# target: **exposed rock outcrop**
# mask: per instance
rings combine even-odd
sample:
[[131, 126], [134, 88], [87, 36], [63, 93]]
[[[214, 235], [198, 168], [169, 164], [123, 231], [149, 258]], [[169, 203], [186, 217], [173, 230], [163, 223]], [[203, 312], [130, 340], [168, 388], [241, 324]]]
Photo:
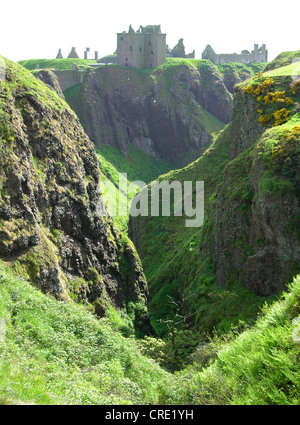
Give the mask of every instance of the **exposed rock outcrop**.
[[[279, 293], [299, 268], [300, 260], [299, 226], [300, 208], [297, 180], [264, 163], [261, 153], [266, 140], [272, 139], [265, 126], [260, 125], [258, 120], [259, 116], [255, 99], [239, 86], [235, 96], [229, 136], [228, 164], [224, 172], [223, 184], [219, 186], [217, 193], [214, 257], [215, 270], [218, 282], [223, 286], [234, 276], [254, 293], [265, 296]], [[281, 78], [276, 82], [288, 91], [292, 80], [287, 78]], [[273, 137], [277, 137], [275, 132]]]
[[80, 301], [93, 304], [97, 313], [102, 314], [109, 302], [119, 308], [131, 301], [145, 304], [147, 293], [147, 285], [139, 259], [131, 242], [116, 230], [112, 220], [106, 213], [100, 192], [100, 173], [94, 147], [82, 128], [77, 118], [68, 105], [42, 83], [37, 81], [30, 73], [20, 66], [7, 61], [6, 82], [0, 84], [0, 256], [45, 292], [52, 294], [61, 299], [67, 299], [71, 296]]
[[34, 71], [34, 75], [40, 80], [44, 82], [47, 86], [51, 88], [64, 100], [64, 96], [58, 79], [54, 72], [50, 70], [46, 69], [47, 70], [42, 70]]
[[67, 100], [77, 114], [87, 133], [96, 146], [104, 144], [112, 145], [117, 148], [125, 155], [130, 144], [159, 159], [164, 159], [172, 163], [184, 165], [196, 158], [209, 146], [212, 140], [212, 133], [219, 131], [225, 123], [230, 121], [232, 98], [215, 68], [207, 61], [203, 61], [199, 68], [180, 65], [165, 69], [161, 67], [151, 73], [133, 69], [128, 69], [121, 67], [102, 67], [98, 69], [89, 71], [81, 88], [77, 91], [76, 96], [67, 96]]
[[297, 219], [300, 215], [300, 209], [296, 190], [292, 187], [284, 193], [278, 193], [275, 189], [273, 193], [265, 193], [261, 187], [263, 175], [266, 170], [261, 159], [257, 157], [257, 152], [252, 154], [243, 154], [237, 161], [233, 161], [224, 173], [224, 181], [218, 192], [216, 208], [216, 216], [213, 253], [214, 267], [218, 283], [224, 286], [232, 279], [236, 279], [253, 292], [261, 296], [267, 296], [280, 293], [291, 279], [299, 267], [300, 255], [300, 245], [296, 230], [292, 231], [292, 223], [296, 224]]
[[[188, 301], [183, 304], [184, 314], [199, 311], [198, 324], [206, 326], [211, 319], [210, 327], [217, 326], [218, 322], [214, 317], [207, 319], [211, 313], [209, 305], [220, 301], [217, 283], [229, 294], [231, 290], [236, 294], [235, 290], [244, 286], [259, 297], [279, 294], [299, 271], [300, 263], [300, 232], [299, 169], [297, 151], [299, 144], [299, 114], [297, 107], [299, 95], [294, 92], [294, 107], [290, 112], [291, 120], [286, 124], [268, 128], [260, 124], [258, 107], [255, 97], [249, 94], [245, 84], [236, 88], [231, 122], [218, 137], [213, 145], [197, 160], [183, 169], [170, 172], [163, 179], [170, 181], [204, 181], [205, 199], [205, 217], [203, 226], [193, 229], [185, 228], [184, 217], [130, 217], [129, 233], [137, 248], [143, 261], [150, 288], [150, 309], [153, 302], [155, 310], [160, 303], [165, 303], [165, 294], [180, 298], [181, 290]], [[287, 94], [291, 95], [292, 77], [279, 77], [274, 83], [274, 90], [285, 88]], [[284, 142], [284, 134], [295, 133], [294, 138]], [[275, 166], [273, 161], [280, 157], [284, 166]]]

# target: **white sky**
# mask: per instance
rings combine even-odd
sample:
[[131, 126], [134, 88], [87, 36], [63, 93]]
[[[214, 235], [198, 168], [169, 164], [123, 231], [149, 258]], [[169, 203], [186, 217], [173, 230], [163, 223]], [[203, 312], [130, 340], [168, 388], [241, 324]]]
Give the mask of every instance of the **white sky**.
[[196, 58], [200, 58], [207, 44], [211, 45], [216, 53], [239, 53], [244, 49], [251, 51], [254, 44], [266, 44], [269, 52], [269, 60], [273, 60], [282, 51], [300, 50], [299, 29], [299, 18], [300, 4], [299, 0], [272, 1], [250, 0], [243, 2], [236, 0], [187, 0], [179, 2], [175, 0], [109, 0], [103, 1], [81, 0], [49, 0], [45, 2], [38, 0], [0, 0], [0, 54], [13, 61], [35, 58], [55, 58], [60, 47], [65, 58], [74, 45], [79, 56], [83, 58], [83, 53], [86, 47], [90, 47], [92, 52], [99, 50], [99, 57], [113, 53], [116, 49], [116, 32], [127, 31], [130, 23], [136, 31], [140, 25], [161, 25], [162, 32], [167, 33], [167, 44], [172, 48], [183, 37], [186, 53], [196, 50]]

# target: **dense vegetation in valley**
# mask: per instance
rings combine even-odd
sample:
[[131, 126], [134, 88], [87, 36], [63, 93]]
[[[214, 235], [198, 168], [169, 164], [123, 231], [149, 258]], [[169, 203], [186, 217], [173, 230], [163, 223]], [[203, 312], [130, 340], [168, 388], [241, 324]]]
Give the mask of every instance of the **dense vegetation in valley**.
[[[125, 210], [129, 211], [130, 205], [130, 201], [141, 187], [155, 179], [160, 175], [164, 174], [172, 169], [177, 168], [164, 160], [159, 161], [153, 157], [148, 155], [141, 150], [137, 149], [133, 146], [129, 147], [129, 152], [126, 159], [122, 153], [112, 146], [104, 145], [100, 149], [95, 146], [101, 172], [101, 181], [103, 185], [105, 184], [106, 188], [103, 195], [109, 211], [112, 204], [115, 210], [114, 221], [121, 231], [127, 233], [129, 216], [128, 212], [124, 213], [119, 212]], [[122, 184], [127, 192], [120, 189]], [[120, 173], [124, 175], [120, 177]]]
[[[300, 117], [300, 85], [293, 76], [296, 68], [292, 62], [297, 52], [281, 54], [262, 74], [262, 64], [227, 64], [217, 67], [207, 61], [188, 59], [171, 59], [155, 70], [128, 70], [114, 65], [89, 70], [85, 82], [58, 95], [48, 84], [49, 73], [31, 72], [7, 60], [6, 79], [0, 84], [0, 404], [61, 404], [260, 405], [299, 405], [300, 393], [300, 195], [299, 191]], [[186, 216], [131, 217], [107, 214], [116, 195], [123, 210], [127, 200], [123, 191], [124, 184], [142, 195], [154, 181], [204, 181], [204, 224], [200, 227], [185, 227]], [[159, 113], [175, 132], [174, 122], [182, 119], [181, 134], [190, 134], [192, 156], [167, 154], [168, 140], [159, 155], [154, 122]], [[22, 62], [30, 71], [39, 65], [56, 69], [71, 68], [67, 60], [44, 62], [37, 60]], [[110, 127], [102, 108], [108, 108], [112, 116]], [[127, 107], [125, 120], [119, 112], [124, 101]], [[197, 142], [196, 131], [200, 130], [205, 142]], [[96, 125], [98, 118], [106, 129], [101, 133]], [[119, 172], [127, 173], [127, 181], [119, 181]], [[136, 183], [139, 179], [148, 185], [141, 190]], [[199, 156], [193, 163], [188, 163], [194, 154]], [[135, 112], [142, 126], [134, 121]]]
[[133, 332], [132, 317], [110, 310], [105, 318], [98, 319], [81, 306], [60, 302], [43, 294], [21, 278], [14, 275], [1, 263], [0, 268], [0, 345], [0, 404], [199, 404], [209, 405], [224, 404], [242, 404], [246, 405], [265, 404], [299, 404], [299, 356], [300, 326], [299, 322], [300, 296], [300, 277], [296, 278], [282, 298], [269, 307], [265, 307], [256, 323], [242, 332], [237, 328], [222, 336], [213, 336], [208, 339], [198, 339], [198, 344], [189, 359], [190, 365], [179, 372], [171, 373], [167, 370], [174, 360], [173, 351], [167, 349], [164, 341], [148, 337], [143, 340], [137, 340], [131, 336]]

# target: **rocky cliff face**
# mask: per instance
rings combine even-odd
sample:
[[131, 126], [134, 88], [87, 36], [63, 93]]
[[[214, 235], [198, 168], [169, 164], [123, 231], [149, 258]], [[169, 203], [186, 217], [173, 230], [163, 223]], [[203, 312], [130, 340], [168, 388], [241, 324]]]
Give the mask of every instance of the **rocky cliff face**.
[[74, 298], [85, 303], [91, 303], [99, 314], [103, 314], [108, 302], [120, 308], [130, 301], [139, 302], [144, 306], [147, 292], [146, 281], [138, 257], [132, 244], [116, 230], [112, 221], [105, 211], [100, 192], [100, 173], [93, 145], [84, 132], [76, 116], [66, 103], [22, 67], [7, 61], [6, 81], [0, 83], [0, 253], [2, 259], [13, 264], [14, 268], [32, 281], [34, 285], [46, 292], [62, 299]]
[[[255, 305], [259, 304], [261, 298], [280, 293], [299, 271], [300, 263], [300, 241], [299, 154], [300, 116], [298, 111], [299, 93], [291, 90], [292, 78], [283, 77], [274, 82], [273, 93], [285, 89], [287, 94], [293, 98], [294, 102], [290, 109], [290, 120], [285, 123], [269, 128], [260, 124], [257, 100], [245, 90], [246, 85], [237, 89], [235, 96], [231, 122], [220, 134], [213, 145], [197, 160], [183, 169], [170, 172], [163, 179], [170, 181], [204, 181], [205, 199], [205, 218], [202, 226], [194, 229], [186, 228], [183, 217], [130, 217], [129, 234], [136, 245], [142, 259], [150, 290], [150, 307], [154, 313], [162, 304], [161, 311], [168, 311], [167, 295], [182, 303], [183, 315], [196, 315], [195, 321], [199, 326], [212, 329], [218, 325], [229, 310], [231, 318], [239, 316], [238, 308], [232, 312], [232, 305], [242, 305], [245, 314], [247, 299], [256, 294]], [[271, 103], [270, 112], [275, 113], [276, 107]], [[253, 293], [242, 292], [245, 288]], [[282, 101], [277, 108], [282, 109]], [[219, 311], [223, 311], [218, 318]]]
[[[283, 171], [272, 167], [271, 163], [264, 161], [262, 153], [273, 140], [277, 140], [276, 145], [282, 138], [284, 129], [272, 130], [260, 125], [258, 119], [257, 104], [254, 98], [248, 94], [241, 86], [236, 92], [229, 135], [228, 163], [224, 171], [223, 184], [219, 186], [217, 193], [215, 238], [215, 242], [213, 259], [218, 282], [223, 286], [234, 276], [253, 292], [263, 296], [279, 293], [299, 269], [300, 259], [299, 226], [300, 208], [298, 186], [298, 182], [293, 173], [293, 163], [290, 161], [289, 172]], [[276, 83], [288, 91], [293, 79], [279, 78]], [[299, 119], [295, 107], [293, 120], [295, 125], [299, 125]], [[291, 161], [289, 157], [285, 160]]]
[[266, 169], [257, 151], [253, 149], [240, 155], [237, 159], [232, 161], [225, 169], [223, 183], [217, 192], [216, 215], [213, 254], [213, 262], [217, 280], [224, 288], [228, 282], [237, 280], [253, 292], [261, 296], [267, 296], [280, 293], [298, 270], [300, 258], [300, 246], [297, 225], [297, 219], [300, 215], [300, 207], [296, 187], [288, 183], [282, 192], [275, 186], [287, 183], [283, 178], [274, 176], [274, 184], [270, 181], [273, 191], [264, 189], [264, 185]]
[[53, 89], [63, 100], [64, 96], [58, 79], [54, 72], [48, 69], [42, 69], [44, 70], [39, 70], [33, 71], [34, 75], [40, 80], [44, 82], [48, 87]]
[[159, 159], [164, 159], [171, 163], [180, 164], [186, 164], [200, 155], [210, 144], [212, 140], [212, 134], [219, 131], [230, 119], [232, 96], [228, 91], [215, 67], [208, 61], [201, 61], [199, 67], [183, 65], [177, 65], [173, 67], [161, 67], [152, 72], [111, 66], [89, 71], [82, 86], [65, 93], [67, 100], [78, 116], [91, 140], [99, 147], [103, 144], [109, 144], [119, 149], [125, 156], [130, 144]]

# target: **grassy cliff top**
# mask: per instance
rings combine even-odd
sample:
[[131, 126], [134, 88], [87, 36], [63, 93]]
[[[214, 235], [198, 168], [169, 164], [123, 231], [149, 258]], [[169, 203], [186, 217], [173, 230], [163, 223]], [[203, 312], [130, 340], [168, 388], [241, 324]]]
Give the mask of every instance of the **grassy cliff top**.
[[264, 72], [264, 75], [269, 77], [284, 76], [293, 76], [300, 78], [300, 59], [299, 57], [299, 62], [296, 62], [273, 69], [266, 72]]
[[72, 69], [72, 65], [74, 64], [81, 68], [85, 68], [89, 67], [89, 64], [98, 62], [95, 60], [91, 60], [77, 59], [68, 58], [64, 59], [38, 59], [22, 60], [17, 62], [29, 70], [34, 70], [38, 66], [41, 68], [49, 68], [53, 69], [60, 70]]
[[56, 109], [64, 109], [68, 107], [65, 101], [59, 97], [55, 91], [50, 89], [33, 75], [17, 63], [5, 59], [6, 67], [5, 72], [6, 70], [5, 80], [1, 82], [0, 90], [1, 94], [0, 111], [1, 113], [2, 105], [7, 101], [10, 96], [14, 97], [18, 91], [21, 94], [27, 93], [38, 98], [42, 103], [50, 108]]
[[[263, 63], [252, 63], [248, 65], [237, 63], [233, 63], [233, 62], [217, 66], [213, 64], [209, 60], [203, 59], [181, 58], [172, 58], [168, 57], [164, 63], [157, 68], [167, 70], [183, 65], [199, 69], [203, 69], [208, 66], [213, 66], [221, 72], [232, 72], [239, 71], [242, 69], [250, 71], [253, 76], [255, 72], [259, 71], [267, 64]], [[72, 64], [75, 64], [80, 67], [87, 67], [91, 64], [97, 63], [97, 60], [90, 60], [66, 58], [64, 59], [34, 59], [22, 60], [17, 62], [29, 70], [34, 70], [38, 64], [40, 68], [51, 68], [59, 70], [68, 69], [72, 69]], [[142, 72], [152, 72], [154, 69], [143, 69]]]
[[299, 58], [300, 58], [300, 50], [296, 51], [290, 51], [284, 52], [278, 55], [275, 59], [275, 60], [267, 64], [265, 71], [269, 71], [278, 68], [288, 65], [292, 63], [294, 59]]

